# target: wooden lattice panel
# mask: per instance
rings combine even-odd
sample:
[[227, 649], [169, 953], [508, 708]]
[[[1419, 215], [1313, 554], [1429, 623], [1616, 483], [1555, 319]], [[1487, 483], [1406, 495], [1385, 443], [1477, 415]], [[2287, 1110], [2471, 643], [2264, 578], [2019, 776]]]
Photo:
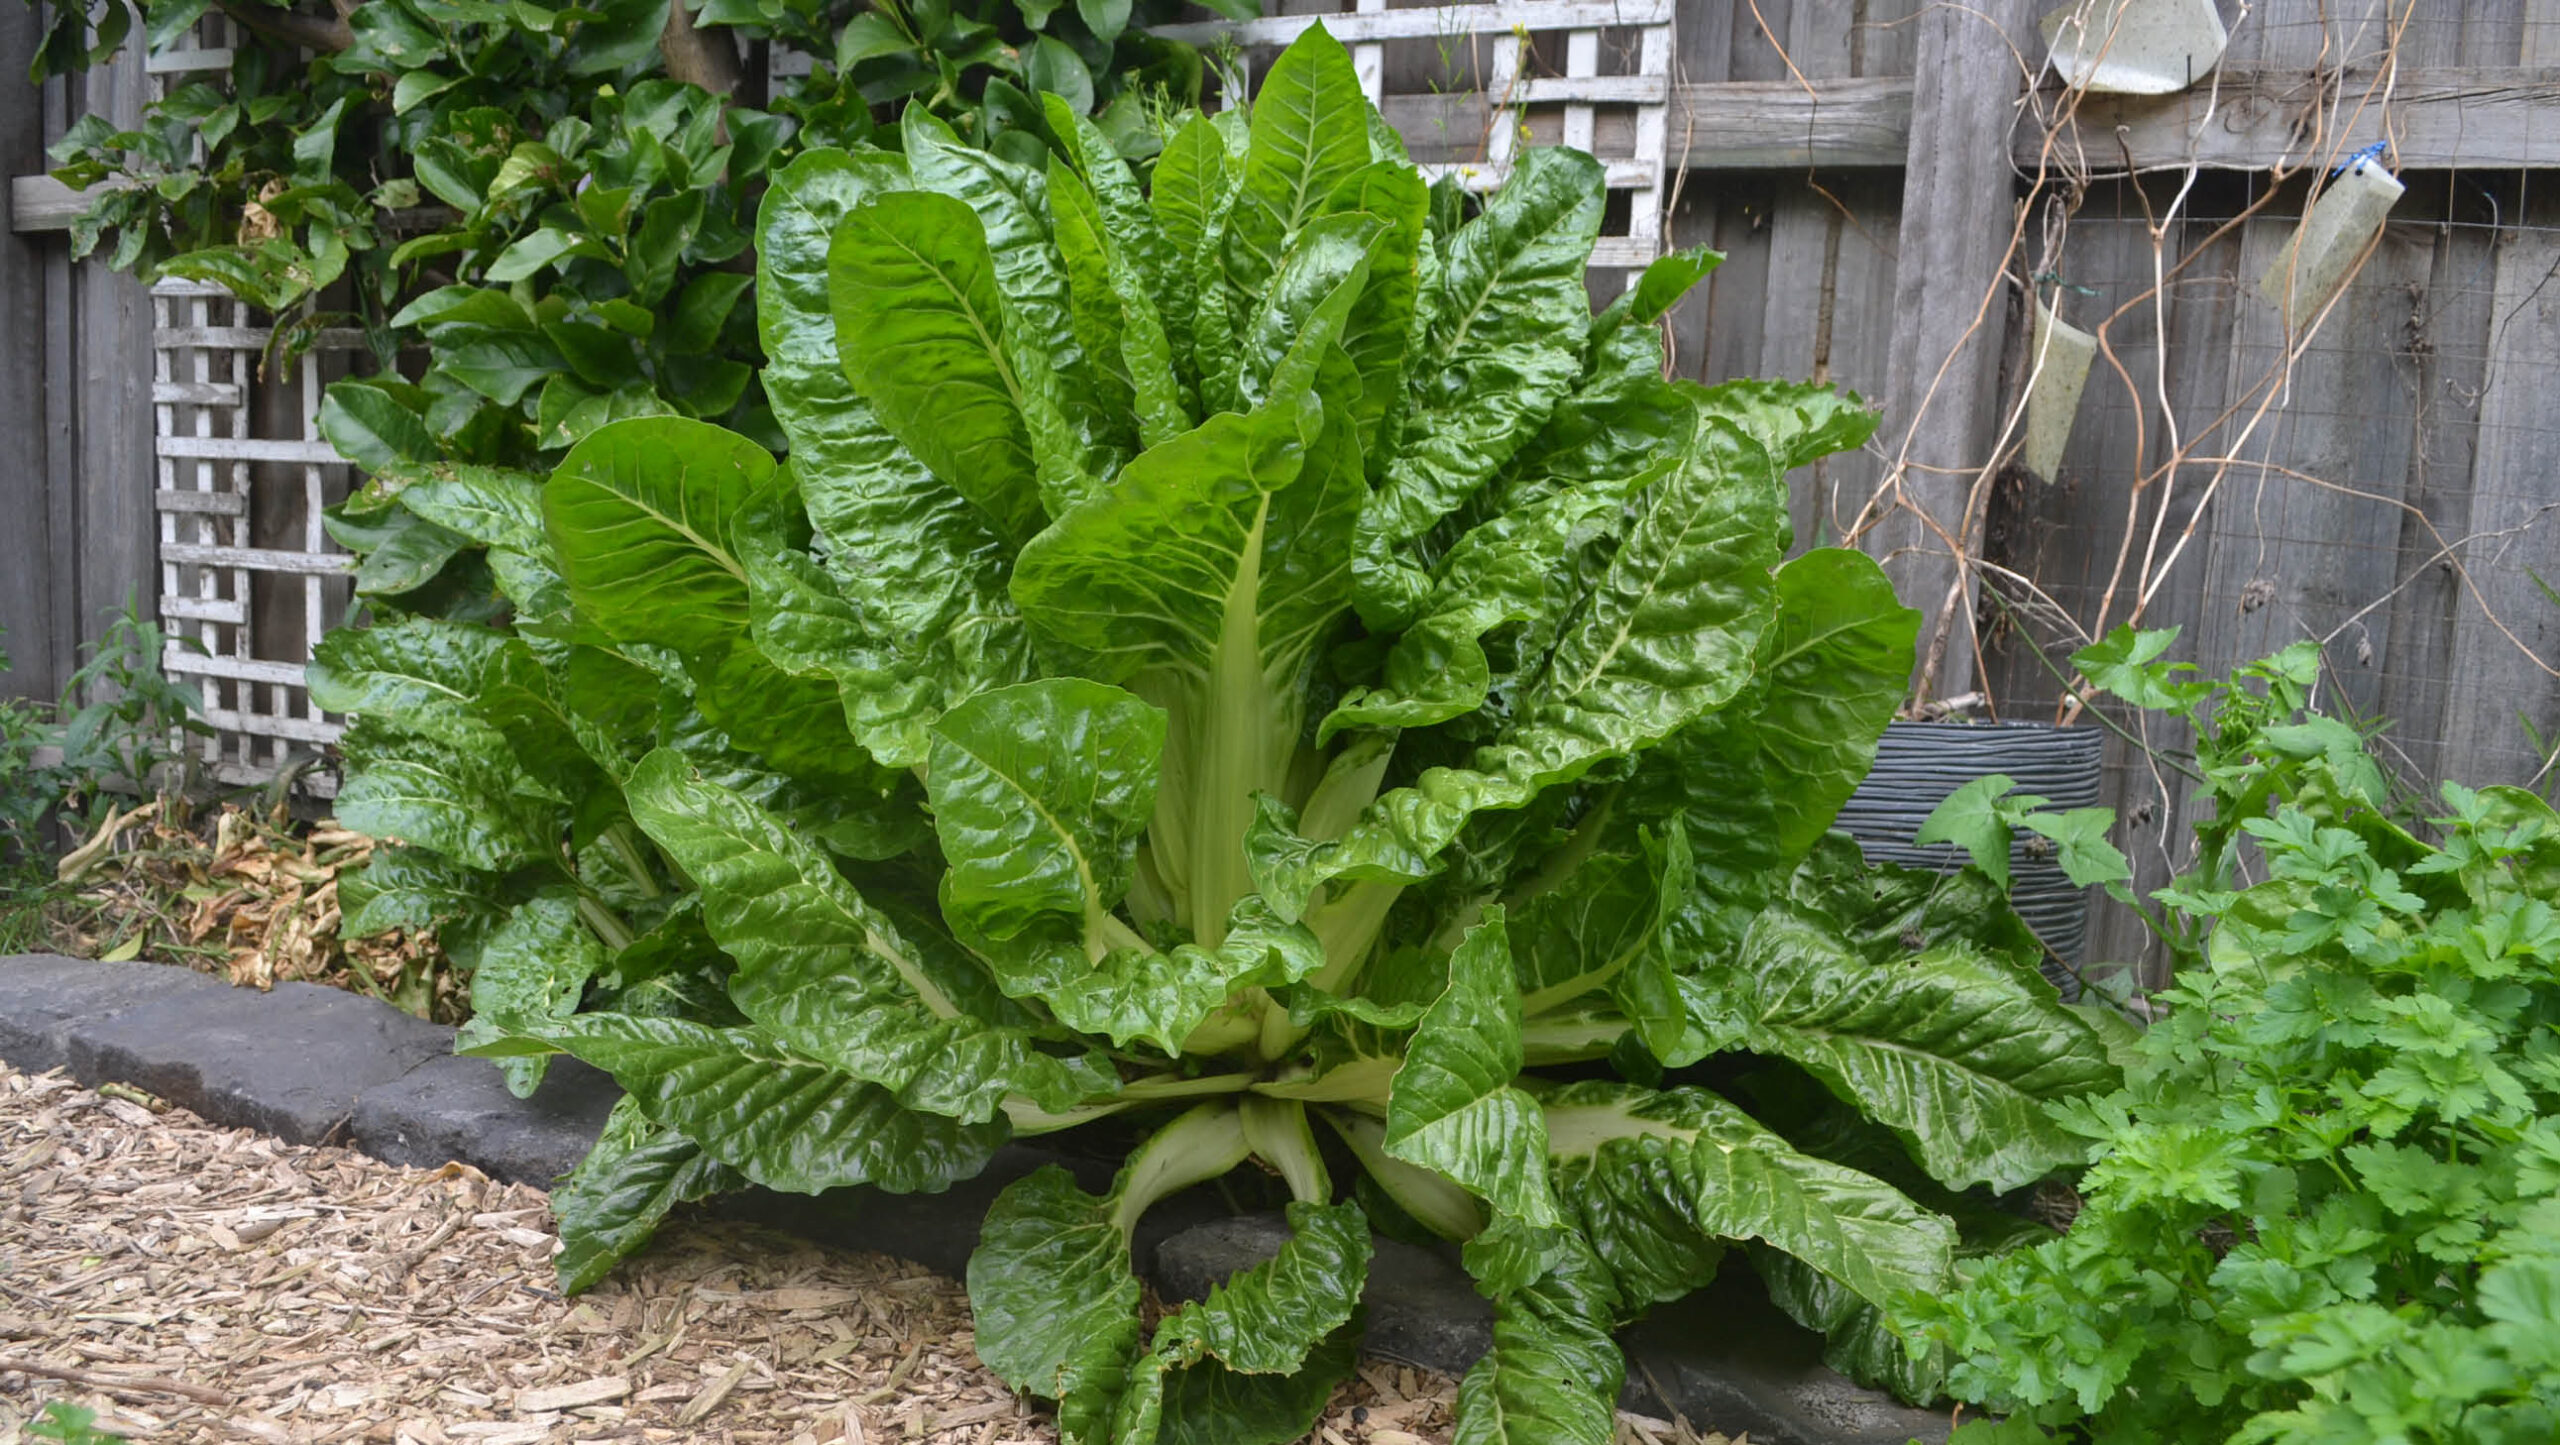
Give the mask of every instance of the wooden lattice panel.
[[1456, 174], [1472, 191], [1498, 188], [1523, 144], [1562, 144], [1592, 153], [1603, 162], [1612, 194], [1611, 220], [1593, 255], [1595, 268], [1640, 268], [1661, 254], [1675, 0], [1510, 0], [1391, 10], [1384, 0], [1334, 0], [1339, 12], [1162, 27], [1155, 33], [1205, 46], [1231, 39], [1250, 66], [1320, 21], [1350, 48], [1367, 95], [1396, 127], [1427, 175]]
[[[163, 667], [198, 682], [213, 736], [195, 744], [210, 774], [234, 784], [263, 782], [295, 758], [337, 740], [340, 725], [311, 704], [303, 682], [311, 644], [343, 616], [351, 558], [336, 550], [321, 527], [322, 508], [345, 492], [349, 465], [315, 430], [324, 357], [363, 344], [355, 331], [322, 331], [310, 352], [275, 374], [260, 371], [271, 336], [245, 305], [217, 286], [166, 280], [154, 286], [154, 408], [161, 617], [171, 636]], [[291, 418], [291, 437], [259, 436], [260, 414]], [[323, 796], [332, 791], [326, 775], [308, 774], [302, 786]], [[261, 389], [278, 387], [290, 394], [261, 397]]]
[[[335, 548], [321, 527], [322, 508], [346, 493], [350, 467], [316, 431], [323, 379], [342, 372], [335, 355], [363, 348], [360, 331], [322, 330], [298, 359], [270, 358], [271, 330], [262, 316], [217, 285], [166, 279], [152, 286], [153, 388], [160, 616], [170, 638], [163, 669], [196, 682], [214, 735], [191, 745], [216, 781], [255, 784], [336, 741], [341, 724], [311, 705], [303, 681], [312, 643], [345, 616], [353, 560]], [[233, 61], [231, 21], [210, 13], [192, 30], [190, 47], [150, 56], [147, 70], [159, 90], [225, 77]], [[334, 792], [334, 775], [306, 769], [296, 785], [324, 798]]]

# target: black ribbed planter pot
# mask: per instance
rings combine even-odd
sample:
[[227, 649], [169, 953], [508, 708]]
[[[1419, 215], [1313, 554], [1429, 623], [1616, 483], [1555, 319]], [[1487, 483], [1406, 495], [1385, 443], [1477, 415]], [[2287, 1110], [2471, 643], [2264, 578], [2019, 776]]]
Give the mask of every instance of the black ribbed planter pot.
[[[1889, 725], [1879, 744], [1874, 768], [1839, 814], [1835, 825], [1854, 837], [1870, 860], [1933, 870], [1954, 870], [1966, 863], [1964, 852], [1951, 845], [1917, 846], [1912, 840], [1930, 813], [1960, 786], [1989, 774], [2007, 774], [2023, 792], [2044, 796], [2054, 810], [2093, 806], [2099, 801], [2104, 737], [2099, 728], [2016, 722], [1979, 724], [1897, 721]], [[2052, 859], [2029, 856], [2029, 835], [2022, 833], [2012, 849], [2012, 901], [2020, 914], [2063, 962], [2082, 964], [2087, 932], [2088, 890], [2073, 885]], [[2045, 969], [2068, 994], [2076, 982], [2051, 958]]]

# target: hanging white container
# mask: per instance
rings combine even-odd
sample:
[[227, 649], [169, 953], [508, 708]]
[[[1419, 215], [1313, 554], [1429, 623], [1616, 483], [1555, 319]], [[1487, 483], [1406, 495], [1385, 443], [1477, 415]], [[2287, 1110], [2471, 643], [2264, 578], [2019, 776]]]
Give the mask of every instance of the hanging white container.
[[2067, 83], [2095, 92], [2150, 95], [2175, 93], [2192, 85], [2215, 68], [2228, 44], [2228, 32], [2212, 0], [2073, 0], [2044, 16], [2041, 25], [2053, 63]]
[[2322, 312], [2406, 188], [2381, 163], [2378, 146], [2355, 156], [2327, 186], [2260, 282], [2261, 295], [2283, 309], [2288, 328], [2300, 329]]
[[2029, 360], [2033, 382], [2029, 389], [2024, 438], [2018, 460], [2026, 469], [2047, 482], [2055, 481], [2097, 350], [2096, 337], [2058, 318], [2042, 298], [2036, 299]]

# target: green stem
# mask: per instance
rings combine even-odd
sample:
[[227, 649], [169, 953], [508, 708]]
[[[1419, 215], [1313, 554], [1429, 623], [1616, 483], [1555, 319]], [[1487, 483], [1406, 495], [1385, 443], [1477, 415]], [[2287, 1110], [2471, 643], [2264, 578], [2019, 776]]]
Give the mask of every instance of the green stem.
[[581, 919], [611, 951], [618, 951], [629, 946], [637, 935], [595, 895], [582, 891], [576, 897], [575, 908]]
[[615, 856], [645, 898], [654, 899], [663, 895], [654, 870], [638, 848], [631, 822], [624, 820], [616, 823], [601, 836], [600, 840]]

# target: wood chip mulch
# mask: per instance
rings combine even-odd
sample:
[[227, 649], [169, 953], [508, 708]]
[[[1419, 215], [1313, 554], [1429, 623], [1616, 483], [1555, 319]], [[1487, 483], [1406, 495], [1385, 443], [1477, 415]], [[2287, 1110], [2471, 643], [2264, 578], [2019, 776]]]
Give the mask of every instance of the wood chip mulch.
[[[547, 1196], [453, 1163], [433, 1172], [396, 1167], [343, 1149], [289, 1146], [250, 1131], [221, 1129], [120, 1085], [92, 1093], [58, 1074], [32, 1076], [0, 1066], [0, 1445], [16, 1445], [50, 1400], [88, 1406], [101, 1430], [152, 1441], [521, 1445], [555, 1441], [704, 1442], [708, 1445], [1050, 1445], [1055, 1428], [976, 1362], [966, 1299], [959, 1284], [889, 1257], [825, 1252], [787, 1235], [724, 1221], [686, 1220], [586, 1296], [564, 1300], [553, 1287]], [[1436, 1445], [1449, 1439], [1452, 1381], [1367, 1359], [1310, 1438], [1312, 1445]], [[1632, 1445], [1722, 1445], [1679, 1425], [1621, 1416], [1621, 1440]]]

